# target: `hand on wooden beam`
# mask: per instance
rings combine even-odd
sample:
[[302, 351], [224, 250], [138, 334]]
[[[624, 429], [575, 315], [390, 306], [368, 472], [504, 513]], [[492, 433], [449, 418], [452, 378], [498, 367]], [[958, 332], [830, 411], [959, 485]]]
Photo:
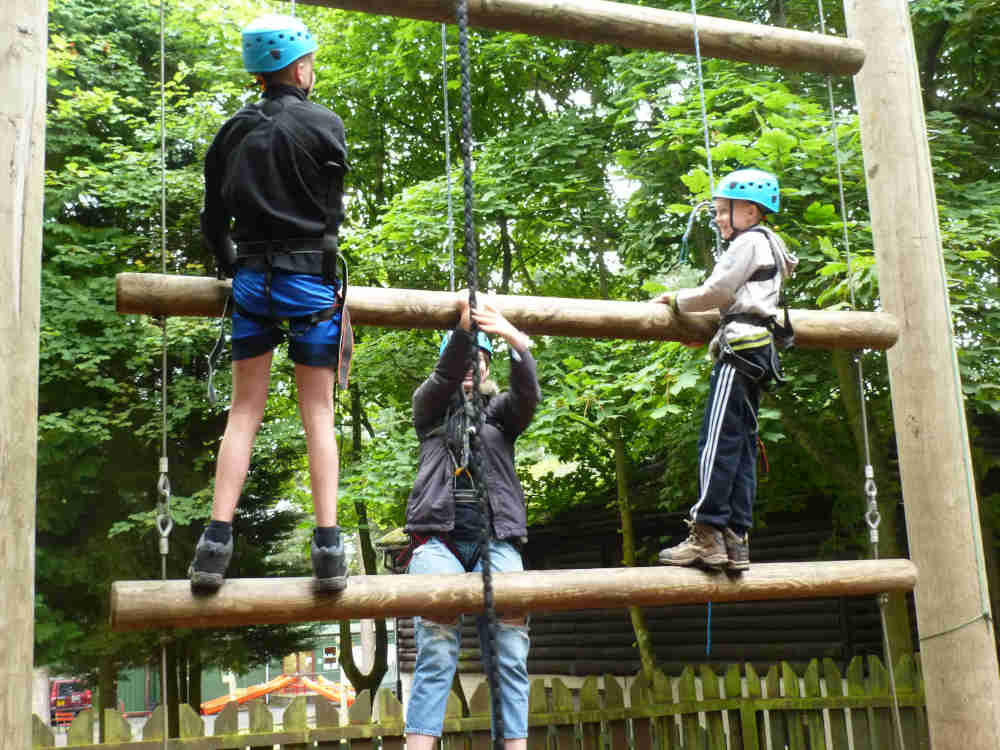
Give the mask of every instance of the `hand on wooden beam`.
[[495, 308], [491, 302], [484, 300], [472, 315], [479, 328], [486, 333], [502, 337], [511, 348], [519, 352], [525, 352], [531, 345], [530, 338], [512, 324]]
[[[665, 305], [671, 310], [671, 314], [676, 318], [682, 315], [679, 310], [676, 303], [676, 291], [666, 291], [655, 297], [650, 301], [654, 303]], [[678, 342], [690, 348], [698, 348], [704, 345], [704, 341], [698, 340], [684, 340], [682, 339]]]

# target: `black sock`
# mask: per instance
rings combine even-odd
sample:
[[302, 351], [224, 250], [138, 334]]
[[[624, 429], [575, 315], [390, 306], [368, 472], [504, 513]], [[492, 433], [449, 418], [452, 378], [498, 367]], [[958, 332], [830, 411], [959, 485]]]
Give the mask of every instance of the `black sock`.
[[340, 530], [338, 526], [326, 527], [317, 527], [315, 527], [314, 536], [317, 546], [322, 547], [334, 547], [340, 544]]
[[223, 544], [227, 543], [232, 538], [232, 524], [228, 522], [219, 521], [212, 519], [206, 528], [205, 533], [206, 539], [215, 542]]

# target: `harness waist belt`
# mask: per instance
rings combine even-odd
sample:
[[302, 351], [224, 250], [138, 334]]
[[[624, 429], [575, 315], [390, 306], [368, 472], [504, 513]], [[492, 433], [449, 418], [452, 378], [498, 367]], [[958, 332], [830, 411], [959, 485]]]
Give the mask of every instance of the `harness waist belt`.
[[722, 325], [732, 322], [743, 323], [770, 329], [774, 325], [775, 321], [774, 317], [767, 317], [760, 315], [749, 313], [736, 313], [732, 314], [727, 314], [722, 317]]
[[296, 238], [280, 240], [244, 241], [237, 243], [237, 253], [239, 257], [248, 257], [321, 252], [338, 249], [336, 241], [326, 237], [317, 238]]

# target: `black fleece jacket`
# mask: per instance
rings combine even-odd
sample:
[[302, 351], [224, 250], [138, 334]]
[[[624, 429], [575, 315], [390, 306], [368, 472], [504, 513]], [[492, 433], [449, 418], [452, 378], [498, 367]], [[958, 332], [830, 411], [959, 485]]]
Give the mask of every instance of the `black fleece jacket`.
[[343, 178], [348, 168], [344, 126], [339, 116], [320, 104], [309, 101], [302, 90], [285, 84], [267, 88], [262, 102], [242, 108], [220, 128], [204, 159], [205, 197], [201, 229], [222, 270], [232, 276], [234, 263], [232, 240], [250, 253], [261, 248], [250, 243], [272, 242], [286, 245], [293, 251], [298, 240], [303, 252], [287, 254], [274, 264], [278, 268], [299, 273], [322, 273], [322, 254], [316, 251], [316, 241], [336, 231], [343, 219]]

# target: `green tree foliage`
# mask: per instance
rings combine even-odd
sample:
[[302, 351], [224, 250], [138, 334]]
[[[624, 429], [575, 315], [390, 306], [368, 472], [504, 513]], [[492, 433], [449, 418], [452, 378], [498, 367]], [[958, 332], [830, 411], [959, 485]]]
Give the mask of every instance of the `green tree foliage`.
[[[842, 217], [825, 78], [708, 59], [702, 70], [711, 149], [706, 153], [697, 73], [693, 58], [478, 31], [471, 33], [476, 224], [482, 288], [513, 294], [644, 301], [663, 289], [695, 284], [712, 266], [713, 239], [704, 219], [694, 223], [691, 264], [678, 261], [690, 208], [710, 195], [709, 152], [715, 177], [740, 166], [758, 166], [780, 174], [783, 207], [773, 224], [803, 261], [788, 290], [790, 307], [877, 309], [879, 300], [855, 107], [849, 79], [832, 81], [847, 214]], [[159, 10], [137, 0], [55, 0], [50, 8], [46, 214], [39, 430], [38, 659], [88, 670], [148, 659], [154, 638], [113, 636], [105, 630], [109, 581], [159, 575], [152, 510], [157, 502], [161, 321], [113, 312], [114, 273], [160, 270]], [[342, 241], [354, 284], [447, 290], [450, 273], [440, 25], [299, 6], [299, 13], [320, 40], [315, 98], [344, 117], [352, 167]], [[676, 344], [538, 337], [535, 349], [545, 401], [517, 448], [532, 522], [543, 523], [588, 505], [603, 508], [610, 520], [626, 506], [643, 514], [683, 511], [696, 491], [695, 446], [710, 366], [703, 349]], [[996, 64], [986, 51], [998, 28], [990, 3], [919, 0], [910, 4], [917, 39], [959, 358], [977, 449], [1000, 413], [998, 267]], [[861, 409], [850, 356], [797, 350], [784, 357], [791, 382], [763, 402], [760, 427], [774, 471], [759, 493], [758, 522], [806, 513], [831, 529], [825, 556], [864, 555]], [[262, 9], [246, 0], [226, 5], [191, 0], [167, 7], [167, 267], [170, 273], [210, 275], [215, 267], [200, 242], [201, 159], [222, 119], [258, 93], [238, 61], [238, 29]], [[401, 525], [418, 452], [410, 421], [410, 396], [435, 362], [439, 337], [432, 332], [370, 329], [358, 339], [352, 386], [361, 398], [339, 398], [341, 525], [354, 530], [362, 503], [373, 531]], [[237, 576], [302, 573], [311, 504], [289, 361], [278, 353], [267, 414], [238, 520]], [[168, 574], [182, 577], [200, 523], [209, 510], [214, 453], [226, 413], [204, 399], [205, 356], [217, 331], [215, 321], [171, 319], [168, 325], [169, 452], [175, 521]], [[867, 353], [864, 390], [884, 518], [896, 520], [900, 497], [894, 462], [888, 378], [882, 355]], [[255, 628], [206, 641], [191, 633], [178, 638], [180, 654], [197, 642], [203, 661], [243, 667], [303, 635]], [[816, 31], [821, 22], [810, 5], [772, 0], [705, 0], [698, 12]], [[457, 44], [449, 26], [446, 48], [457, 286], [464, 286]], [[986, 531], [996, 535], [997, 496], [989, 449], [976, 450]], [[636, 564], [649, 564], [671, 528], [633, 542]], [[883, 535], [883, 554], [901, 551], [902, 528]], [[826, 29], [843, 34], [843, 15], [832, 7]], [[649, 2], [657, 7], [689, 11], [687, 2]], [[502, 352], [493, 375], [507, 377]]]

